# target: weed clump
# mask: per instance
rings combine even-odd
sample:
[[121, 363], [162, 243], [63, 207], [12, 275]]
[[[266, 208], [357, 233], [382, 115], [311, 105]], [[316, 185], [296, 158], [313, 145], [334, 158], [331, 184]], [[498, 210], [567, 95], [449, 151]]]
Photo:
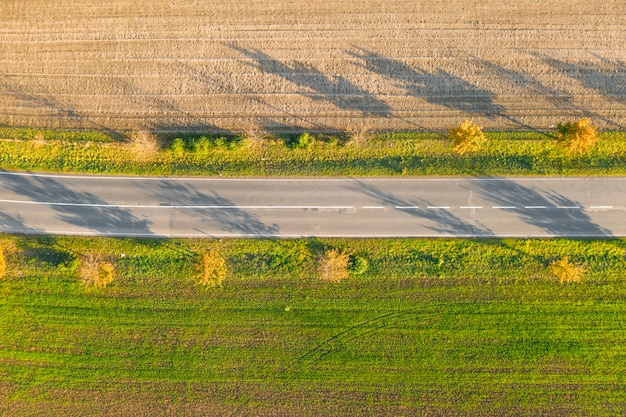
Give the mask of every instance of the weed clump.
[[115, 268], [113, 264], [105, 260], [100, 254], [88, 253], [82, 257], [80, 264], [79, 275], [81, 283], [84, 287], [104, 288], [114, 280], [114, 274]]
[[458, 127], [450, 130], [450, 137], [453, 142], [453, 152], [460, 155], [470, 152], [478, 151], [486, 141], [486, 137], [482, 131], [482, 127], [475, 124], [471, 120], [466, 120]]

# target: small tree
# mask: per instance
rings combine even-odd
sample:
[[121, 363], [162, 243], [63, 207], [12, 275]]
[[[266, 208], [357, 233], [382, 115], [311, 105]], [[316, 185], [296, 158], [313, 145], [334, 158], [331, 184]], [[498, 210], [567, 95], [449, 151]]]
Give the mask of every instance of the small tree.
[[81, 283], [86, 287], [104, 288], [114, 280], [114, 266], [112, 263], [105, 261], [101, 255], [92, 253], [88, 253], [81, 258], [79, 274]]
[[589, 150], [599, 139], [597, 135], [596, 128], [590, 124], [590, 118], [584, 118], [574, 122], [568, 121], [567, 123], [557, 125], [557, 140], [559, 145], [565, 149], [570, 154], [582, 154]]
[[325, 281], [338, 282], [349, 277], [349, 271], [350, 255], [344, 252], [342, 252], [336, 249], [330, 249], [323, 254], [319, 259], [319, 268], [320, 278]]
[[197, 280], [198, 284], [207, 287], [220, 287], [227, 274], [227, 266], [225, 260], [218, 251], [213, 248], [202, 254], [198, 267], [198, 273]]
[[550, 264], [550, 269], [553, 274], [558, 278], [561, 284], [566, 283], [581, 282], [583, 275], [585, 271], [583, 267], [571, 262], [567, 256], [559, 260], [555, 261]]
[[450, 137], [453, 142], [453, 152], [462, 155], [471, 151], [477, 151], [487, 141], [481, 127], [466, 119], [459, 127], [450, 130]]

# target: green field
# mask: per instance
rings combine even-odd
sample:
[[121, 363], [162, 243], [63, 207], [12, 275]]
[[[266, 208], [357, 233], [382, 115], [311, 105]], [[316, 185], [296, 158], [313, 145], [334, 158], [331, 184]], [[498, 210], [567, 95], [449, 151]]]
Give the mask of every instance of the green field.
[[[626, 240], [221, 240], [150, 240], [4, 236], [8, 270], [0, 282], [0, 415], [9, 415], [481, 415], [622, 415], [626, 407]], [[343, 249], [368, 261], [368, 269], [337, 284], [319, 281], [315, 258], [329, 248]], [[78, 283], [77, 258], [88, 251], [100, 252], [115, 265], [116, 280], [103, 289], [86, 289]], [[199, 254], [213, 247], [226, 257], [229, 273], [221, 288], [204, 288], [194, 282]], [[587, 270], [581, 283], [560, 284], [547, 267], [551, 261], [567, 256]]]
[[260, 140], [253, 140], [246, 136], [222, 136], [195, 134], [171, 134], [158, 136], [158, 149], [154, 154], [138, 156], [127, 143], [125, 134], [88, 131], [65, 131], [0, 128], [0, 165], [4, 169], [42, 171], [144, 175], [313, 176], [477, 175], [626, 175], [626, 132], [600, 132], [601, 140], [592, 150], [583, 155], [571, 156], [558, 146], [552, 132], [487, 132], [488, 143], [480, 152], [460, 156], [452, 152], [451, 142], [445, 134], [423, 132], [383, 133], [368, 135], [368, 139], [356, 143], [347, 135], [309, 135], [313, 140], [307, 144], [298, 141], [299, 135], [268, 136]]

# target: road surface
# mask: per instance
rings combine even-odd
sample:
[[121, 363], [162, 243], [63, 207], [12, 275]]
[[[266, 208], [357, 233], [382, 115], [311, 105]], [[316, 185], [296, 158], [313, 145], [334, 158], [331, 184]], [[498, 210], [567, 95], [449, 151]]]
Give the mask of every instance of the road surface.
[[38, 233], [84, 235], [167, 237], [421, 237], [593, 237], [626, 236], [626, 177], [562, 178], [313, 178], [156, 178], [55, 175], [0, 172], [0, 231], [12, 233]]

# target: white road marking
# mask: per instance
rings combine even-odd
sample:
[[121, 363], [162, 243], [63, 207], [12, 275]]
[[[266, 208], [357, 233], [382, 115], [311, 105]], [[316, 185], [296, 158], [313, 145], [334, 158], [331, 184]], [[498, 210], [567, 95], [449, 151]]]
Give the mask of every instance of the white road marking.
[[590, 206], [590, 209], [613, 209], [613, 206]]
[[353, 206], [273, 206], [251, 205], [144, 205], [122, 204], [79, 203], [50, 202], [36, 201], [8, 200], [0, 200], [0, 203], [36, 205], [61, 206], [86, 207], [103, 208], [135, 208], [158, 209], [246, 209], [353, 209]]
[[557, 206], [558, 209], [579, 209], [582, 207], [578, 206]]

